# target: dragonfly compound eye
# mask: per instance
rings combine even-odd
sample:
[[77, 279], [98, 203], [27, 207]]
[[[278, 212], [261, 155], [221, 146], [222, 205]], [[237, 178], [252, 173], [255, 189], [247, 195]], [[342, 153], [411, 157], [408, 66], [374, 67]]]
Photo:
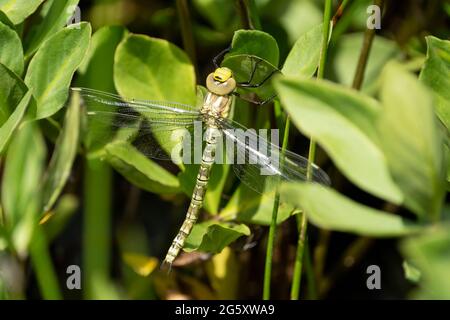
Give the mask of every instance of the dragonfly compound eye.
[[218, 68], [215, 72], [210, 74], [207, 78], [206, 83], [208, 90], [215, 94], [220, 95], [226, 95], [230, 94], [235, 90], [236, 86], [236, 82], [232, 76], [232, 71], [227, 68]]

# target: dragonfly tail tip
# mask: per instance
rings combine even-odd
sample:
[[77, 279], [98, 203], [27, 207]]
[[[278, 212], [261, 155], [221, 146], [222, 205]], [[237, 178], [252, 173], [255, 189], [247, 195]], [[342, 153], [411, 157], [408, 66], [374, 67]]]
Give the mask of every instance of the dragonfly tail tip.
[[171, 274], [170, 273], [172, 269], [172, 263], [171, 263], [166, 260], [165, 260], [161, 263], [160, 268], [160, 270], [168, 272], [167, 273], [167, 274]]

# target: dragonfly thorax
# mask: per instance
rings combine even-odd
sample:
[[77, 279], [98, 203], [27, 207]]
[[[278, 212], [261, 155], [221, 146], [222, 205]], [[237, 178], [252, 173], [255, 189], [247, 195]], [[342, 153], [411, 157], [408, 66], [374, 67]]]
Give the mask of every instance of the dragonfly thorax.
[[208, 75], [206, 82], [207, 89], [211, 92], [217, 95], [221, 95], [221, 96], [230, 94], [235, 90], [236, 86], [236, 82], [230, 69], [223, 67], [217, 68], [214, 72]]

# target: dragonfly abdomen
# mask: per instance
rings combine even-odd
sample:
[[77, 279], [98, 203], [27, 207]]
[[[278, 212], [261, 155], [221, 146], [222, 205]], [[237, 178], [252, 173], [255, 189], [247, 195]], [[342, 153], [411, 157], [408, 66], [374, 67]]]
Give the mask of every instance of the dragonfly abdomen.
[[203, 154], [192, 197], [185, 219], [177, 235], [173, 241], [164, 260], [163, 264], [167, 265], [170, 267], [184, 245], [184, 244], [194, 225], [198, 219], [200, 211], [202, 207], [211, 171], [212, 166], [214, 163], [215, 152], [217, 145], [216, 137], [207, 135], [205, 148]]

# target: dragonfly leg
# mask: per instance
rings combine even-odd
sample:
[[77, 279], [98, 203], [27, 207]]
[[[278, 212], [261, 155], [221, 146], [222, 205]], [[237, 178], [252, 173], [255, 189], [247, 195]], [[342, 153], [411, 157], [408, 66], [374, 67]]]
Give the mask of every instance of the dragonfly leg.
[[261, 106], [259, 105], [264, 105], [272, 101], [277, 95], [274, 95], [270, 97], [269, 98], [262, 101], [252, 100], [251, 100], [247, 98], [242, 98], [240, 94], [236, 92], [233, 92], [233, 96], [234, 95], [244, 100], [256, 105]]
[[255, 75], [258, 64], [262, 61], [260, 60], [254, 62], [254, 58], [255, 57], [251, 56], [250, 57], [252, 64], [252, 70], [250, 75], [250, 79], [248, 81], [237, 84], [242, 87], [251, 86], [251, 84]]
[[[220, 67], [220, 64], [223, 60], [224, 56], [231, 50], [231, 46], [223, 50], [213, 58], [213, 63], [216, 69]], [[222, 60], [220, 63], [219, 64], [219, 60]]]
[[[255, 84], [251, 84], [252, 78], [251, 79], [249, 82], [239, 83], [238, 84], [239, 87], [248, 88], [257, 88], [261, 86], [271, 78], [275, 73], [279, 72], [279, 70], [274, 70], [265, 78], [260, 82]], [[256, 69], [256, 67], [255, 67], [252, 73], [252, 77], [254, 76], [254, 72]]]

